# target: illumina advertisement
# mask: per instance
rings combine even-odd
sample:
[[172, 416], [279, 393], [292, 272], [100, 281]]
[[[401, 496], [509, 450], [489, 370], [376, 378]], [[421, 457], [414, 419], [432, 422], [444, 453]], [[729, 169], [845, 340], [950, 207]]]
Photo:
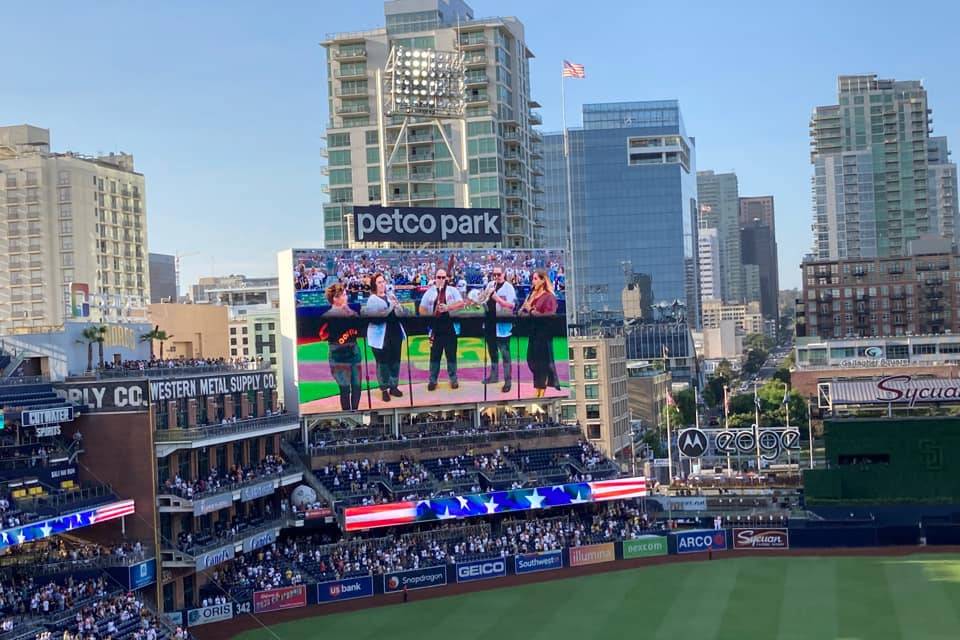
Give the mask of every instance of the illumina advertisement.
[[383, 249], [375, 250], [294, 250], [291, 268], [296, 306], [298, 387], [301, 414], [321, 414], [425, 406], [567, 397], [569, 387], [564, 254], [557, 250], [455, 249], [407, 250]]

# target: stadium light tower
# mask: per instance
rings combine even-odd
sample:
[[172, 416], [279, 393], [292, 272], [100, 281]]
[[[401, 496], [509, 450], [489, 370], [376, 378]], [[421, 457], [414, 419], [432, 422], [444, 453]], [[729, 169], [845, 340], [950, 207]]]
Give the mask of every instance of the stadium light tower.
[[[456, 169], [451, 179], [462, 186], [464, 206], [469, 206], [469, 190], [466, 129], [463, 122], [465, 110], [465, 72], [463, 54], [458, 51], [441, 51], [433, 49], [419, 49], [395, 45], [391, 50], [384, 68], [377, 71], [377, 108], [380, 160], [381, 206], [388, 206], [388, 171], [394, 163], [399, 149], [409, 142], [410, 126], [427, 121], [433, 123], [447, 149]], [[460, 121], [460, 153], [456, 153], [443, 123], [452, 120]], [[386, 141], [386, 118], [401, 118], [400, 129], [394, 141]], [[451, 181], [432, 176], [430, 181]]]

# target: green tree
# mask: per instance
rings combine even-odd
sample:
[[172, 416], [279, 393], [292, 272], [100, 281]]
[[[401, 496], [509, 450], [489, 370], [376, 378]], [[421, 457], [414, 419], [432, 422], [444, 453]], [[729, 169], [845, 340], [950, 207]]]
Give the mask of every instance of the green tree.
[[693, 388], [688, 388], [678, 392], [675, 396], [675, 400], [680, 413], [681, 424], [685, 426], [695, 424], [696, 419], [695, 394]]
[[741, 370], [748, 375], [757, 373], [762, 367], [768, 356], [768, 352], [754, 349], [751, 349], [746, 352], [746, 356]]
[[100, 346], [100, 353], [101, 367], [103, 362], [102, 347], [106, 331], [106, 326], [89, 326], [81, 331], [81, 338], [75, 342], [87, 345], [87, 371], [93, 371], [93, 344], [97, 342]]
[[160, 360], [163, 361], [164, 343], [174, 337], [173, 335], [168, 335], [165, 331], [160, 329], [157, 324], [150, 332], [141, 335], [139, 339], [140, 342], [149, 342], [150, 346], [150, 355], [151, 361], [154, 357], [153, 342], [155, 341], [159, 342], [160, 348]]
[[745, 336], [743, 340], [743, 347], [745, 351], [756, 350], [767, 352], [774, 346], [774, 340], [760, 333], [752, 333]]

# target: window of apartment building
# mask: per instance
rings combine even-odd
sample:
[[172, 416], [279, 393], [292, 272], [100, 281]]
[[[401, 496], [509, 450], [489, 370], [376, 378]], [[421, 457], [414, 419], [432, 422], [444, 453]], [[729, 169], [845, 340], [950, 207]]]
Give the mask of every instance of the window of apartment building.
[[71, 187], [58, 187], [58, 198], [59, 202], [71, 201]]
[[593, 440], [599, 440], [601, 437], [601, 425], [596, 423], [591, 424], [587, 424], [587, 435], [588, 439]]
[[598, 367], [595, 365], [584, 365], [584, 380], [593, 380], [598, 379]]
[[373, 129], [365, 132], [365, 145], [379, 145], [379, 138], [377, 130]]
[[62, 266], [73, 266], [74, 262], [74, 257], [72, 252], [66, 252], [61, 254], [61, 262]]
[[25, 182], [26, 186], [34, 186], [38, 185], [38, 172], [35, 170], [25, 170]]
[[585, 360], [596, 360], [597, 356], [597, 351], [596, 347], [583, 347], [583, 356]]
[[584, 398], [594, 400], [599, 399], [600, 396], [599, 391], [599, 385], [595, 384], [584, 384]]
[[74, 247], [73, 239], [72, 236], [61, 236], [60, 241], [60, 248], [65, 251], [72, 251]]
[[577, 420], [577, 409], [576, 405], [572, 404], [565, 404], [561, 406], [561, 412], [560, 416], [562, 421], [569, 422], [573, 422]]
[[68, 220], [61, 220], [59, 224], [60, 228], [60, 233], [65, 235], [73, 233], [73, 225], [72, 220], [66, 219]]
[[327, 148], [346, 147], [350, 146], [350, 132], [344, 132], [342, 133], [329, 133], [327, 136]]
[[17, 187], [17, 174], [7, 172], [6, 175], [6, 180], [5, 185], [8, 189]]
[[919, 344], [913, 344], [913, 355], [928, 355], [936, 353], [936, 343], [921, 343]]
[[328, 156], [328, 164], [331, 166], [351, 166], [351, 152], [348, 148], [342, 150], [330, 150]]
[[[62, 186], [70, 185], [70, 172], [65, 170], [59, 170], [58, 173], [58, 178], [57, 185]], [[96, 177], [94, 177], [94, 186], [96, 183]]]
[[600, 419], [600, 404], [585, 404], [586, 417], [587, 419], [596, 420]]
[[59, 204], [59, 218], [72, 218], [72, 204]]

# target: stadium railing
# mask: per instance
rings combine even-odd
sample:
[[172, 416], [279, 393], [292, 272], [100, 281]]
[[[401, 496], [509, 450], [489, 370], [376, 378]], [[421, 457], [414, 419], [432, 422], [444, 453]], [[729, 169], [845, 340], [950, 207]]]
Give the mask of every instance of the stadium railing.
[[297, 424], [298, 420], [296, 414], [282, 413], [276, 415], [240, 420], [234, 422], [213, 424], [206, 426], [183, 429], [178, 428], [170, 429], [155, 429], [155, 441], [160, 442], [192, 441], [221, 436], [252, 432], [281, 425], [285, 423]]

